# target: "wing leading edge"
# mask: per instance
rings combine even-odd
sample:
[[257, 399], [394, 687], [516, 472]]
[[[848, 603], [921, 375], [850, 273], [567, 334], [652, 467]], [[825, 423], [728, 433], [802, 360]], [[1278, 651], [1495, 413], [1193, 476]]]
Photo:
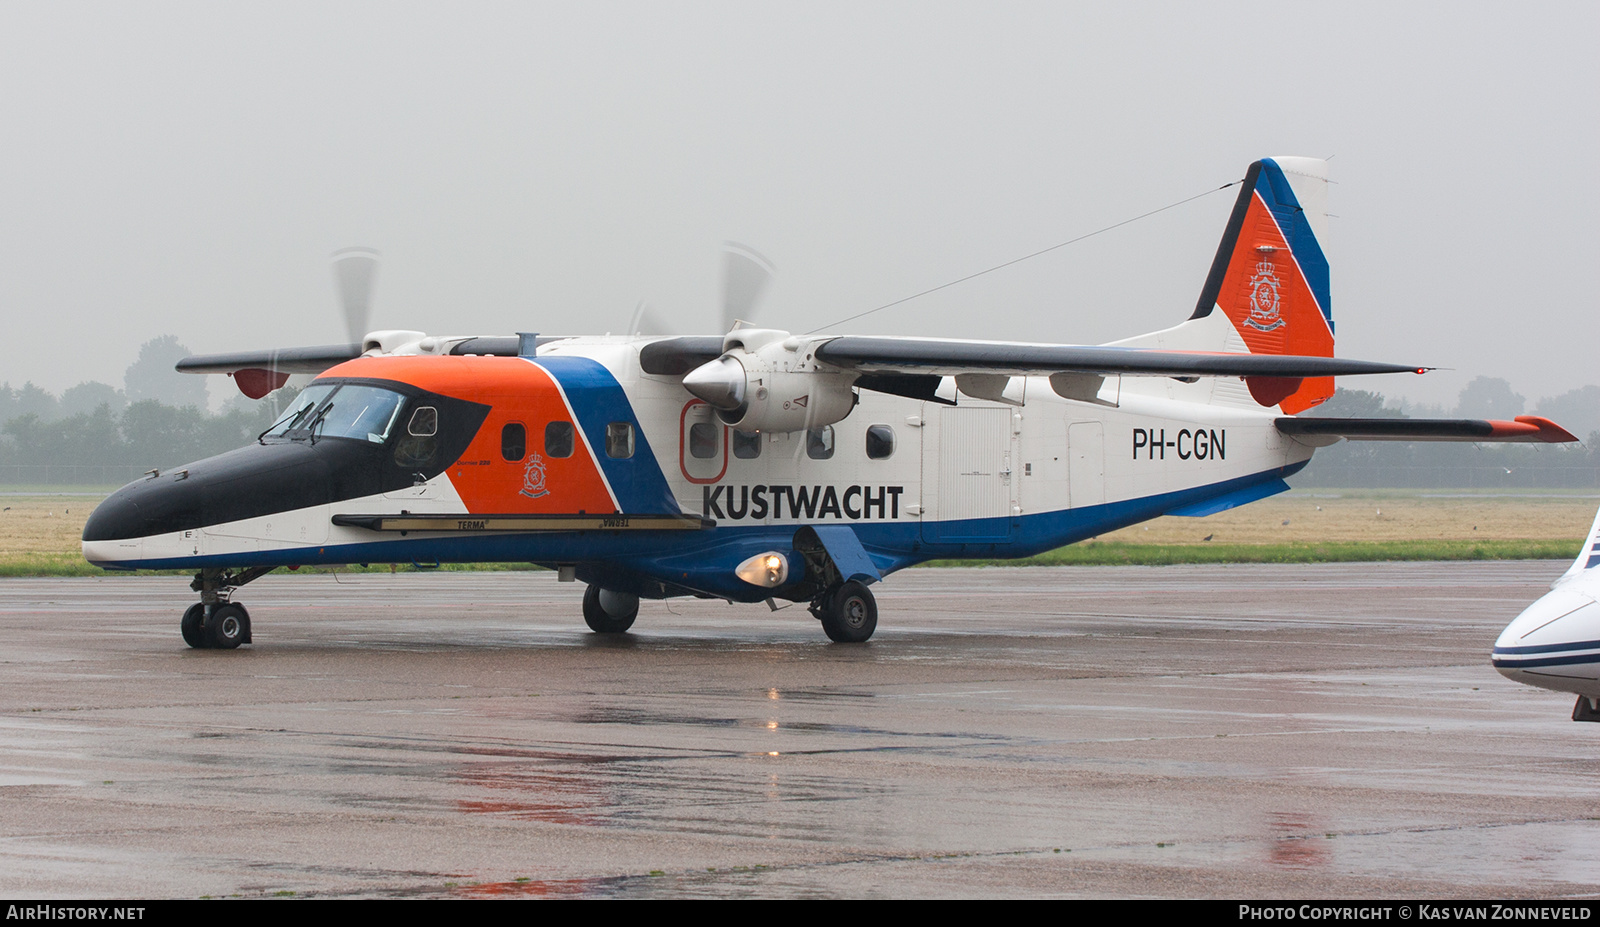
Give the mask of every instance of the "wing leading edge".
[[1232, 376], [1293, 378], [1411, 372], [1420, 373], [1432, 368], [1315, 356], [1163, 351], [1142, 348], [937, 340], [867, 336], [839, 336], [816, 346], [816, 358], [833, 366], [877, 374], [926, 374], [949, 376], [971, 373], [1006, 373], [1012, 375], [1050, 375], [1056, 373], [1091, 373], [1104, 375], [1227, 377]]

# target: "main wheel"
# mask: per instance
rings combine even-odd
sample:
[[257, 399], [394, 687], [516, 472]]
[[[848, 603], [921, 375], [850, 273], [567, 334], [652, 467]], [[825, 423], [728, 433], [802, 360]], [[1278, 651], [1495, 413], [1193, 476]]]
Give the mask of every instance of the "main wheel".
[[841, 585], [819, 616], [824, 630], [831, 641], [845, 643], [858, 643], [868, 641], [876, 630], [877, 612], [874, 596], [865, 585], [856, 581], [850, 581]]
[[197, 602], [189, 607], [184, 613], [180, 623], [180, 629], [185, 643], [192, 648], [201, 649], [209, 647], [203, 631], [204, 619], [204, 604]]
[[249, 640], [249, 615], [241, 605], [230, 603], [215, 608], [210, 617], [204, 624], [204, 636], [208, 647], [215, 649], [234, 649]]
[[637, 595], [604, 590], [597, 585], [592, 584], [587, 587], [583, 600], [583, 613], [586, 624], [596, 633], [609, 634], [626, 632], [634, 622], [638, 613], [639, 603]]

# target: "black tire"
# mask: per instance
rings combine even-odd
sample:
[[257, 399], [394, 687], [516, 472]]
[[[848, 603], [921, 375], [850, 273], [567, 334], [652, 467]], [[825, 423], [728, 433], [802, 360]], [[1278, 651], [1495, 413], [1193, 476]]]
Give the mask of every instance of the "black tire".
[[189, 607], [184, 613], [180, 623], [180, 628], [184, 641], [189, 647], [199, 649], [207, 648], [208, 644], [203, 632], [204, 618], [204, 604], [197, 602]]
[[870, 639], [875, 631], [877, 622], [877, 611], [875, 599], [867, 586], [859, 582], [850, 581], [841, 585], [819, 616], [824, 630], [831, 641], [842, 643], [862, 643]]
[[600, 600], [601, 589], [598, 585], [590, 584], [584, 595], [582, 608], [585, 622], [593, 632], [604, 634], [616, 634], [626, 632], [634, 622], [638, 613], [638, 603], [637, 598], [632, 599], [631, 607], [621, 614], [614, 615], [606, 611]]
[[248, 613], [241, 606], [230, 603], [216, 608], [204, 625], [204, 634], [208, 647], [212, 649], [234, 649], [247, 641], [249, 637]]

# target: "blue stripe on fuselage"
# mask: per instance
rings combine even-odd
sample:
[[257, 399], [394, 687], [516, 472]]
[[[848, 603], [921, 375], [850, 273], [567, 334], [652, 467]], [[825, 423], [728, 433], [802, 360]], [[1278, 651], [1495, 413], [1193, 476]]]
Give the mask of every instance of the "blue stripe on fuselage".
[[[680, 510], [624, 390], [605, 366], [592, 359], [577, 357], [536, 357], [531, 359], [559, 382], [590, 444], [622, 512], [629, 514], [679, 514]], [[631, 458], [610, 458], [606, 452], [607, 425], [617, 422], [627, 423], [633, 430], [634, 452]]]
[[[366, 543], [117, 563], [115, 567], [133, 569], [191, 569], [208, 566], [299, 565], [406, 562], [513, 562], [593, 564], [612, 575], [657, 580], [719, 597], [754, 602], [771, 594], [736, 579], [732, 569], [746, 558], [768, 550], [789, 550], [797, 524], [724, 526], [702, 531], [444, 535], [419, 538], [385, 538]], [[847, 522], [883, 575], [927, 560], [977, 557], [1022, 558], [1157, 517], [1169, 510], [1290, 476], [1306, 466], [1301, 462], [1199, 487], [1118, 502], [1015, 517], [1011, 540], [933, 543], [925, 540], [923, 520], [910, 518], [900, 522]]]

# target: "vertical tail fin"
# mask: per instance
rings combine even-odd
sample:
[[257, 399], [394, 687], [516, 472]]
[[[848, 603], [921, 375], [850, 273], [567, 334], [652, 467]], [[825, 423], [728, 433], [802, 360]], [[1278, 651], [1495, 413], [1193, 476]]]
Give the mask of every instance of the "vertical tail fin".
[[1600, 512], [1597, 512], [1596, 519], [1591, 528], [1587, 538], [1575, 561], [1557, 582], [1557, 584], [1584, 573], [1600, 571]]
[[[1251, 353], [1332, 356], [1334, 343], [1329, 288], [1329, 266], [1321, 245], [1326, 233], [1327, 165], [1322, 159], [1278, 158], [1256, 161], [1249, 168], [1192, 319], [1219, 311], [1229, 319]], [[1335, 391], [1332, 377], [1300, 380], [1249, 378], [1250, 391], [1263, 405], [1278, 405], [1290, 415], [1324, 402]]]

